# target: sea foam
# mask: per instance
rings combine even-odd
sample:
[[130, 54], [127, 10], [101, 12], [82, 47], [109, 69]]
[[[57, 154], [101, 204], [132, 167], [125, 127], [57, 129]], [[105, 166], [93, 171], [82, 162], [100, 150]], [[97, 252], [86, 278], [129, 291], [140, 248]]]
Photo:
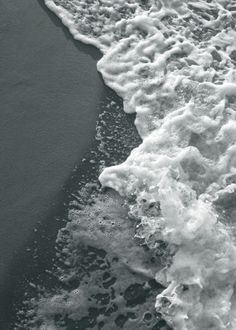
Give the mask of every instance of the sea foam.
[[124, 163], [104, 169], [100, 176], [100, 184], [114, 189], [133, 202], [130, 206], [130, 214], [140, 221], [136, 234], [151, 249], [157, 249], [163, 241], [171, 255], [166, 266], [154, 276], [166, 289], [156, 296], [156, 309], [173, 329], [180, 330], [236, 329], [235, 285], [236, 281], [235, 209], [236, 173], [236, 66], [236, 3], [232, 0], [193, 1], [163, 0], [121, 0], [117, 1], [107, 0], [45, 0], [47, 6], [56, 13], [70, 30], [74, 38], [98, 47], [104, 55], [97, 65], [106, 84], [122, 97], [124, 102], [124, 111], [136, 114], [135, 124], [142, 139], [140, 146], [133, 150]]

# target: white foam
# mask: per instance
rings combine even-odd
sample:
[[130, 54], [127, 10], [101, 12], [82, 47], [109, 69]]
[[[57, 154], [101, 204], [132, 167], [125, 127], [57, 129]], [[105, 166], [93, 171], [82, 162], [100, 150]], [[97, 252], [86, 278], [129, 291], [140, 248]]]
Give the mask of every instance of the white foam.
[[[235, 330], [236, 326], [235, 295], [234, 289], [236, 282], [236, 252], [235, 239], [231, 225], [224, 216], [227, 209], [226, 197], [235, 193], [235, 185], [229, 180], [235, 175], [236, 159], [236, 148], [235, 144], [236, 132], [235, 114], [236, 106], [236, 73], [233, 52], [236, 48], [235, 20], [232, 1], [150, 1], [144, 6], [142, 1], [92, 1], [88, 4], [83, 1], [46, 0], [46, 4], [56, 13], [69, 28], [75, 38], [94, 45], [101, 49], [104, 55], [97, 65], [106, 83], [124, 99], [124, 110], [129, 113], [136, 112], [136, 126], [143, 141], [141, 145], [133, 151], [124, 163], [106, 169], [101, 173], [100, 180], [103, 185], [113, 188], [123, 195], [136, 197], [136, 204], [132, 206], [131, 212], [139, 217], [143, 225], [142, 236], [151, 248], [155, 248], [157, 240], [161, 240], [168, 244], [173, 256], [171, 265], [165, 268], [166, 290], [157, 297], [156, 308], [173, 328], [178, 330], [227, 329]], [[143, 205], [152, 204], [161, 205], [154, 215]]]

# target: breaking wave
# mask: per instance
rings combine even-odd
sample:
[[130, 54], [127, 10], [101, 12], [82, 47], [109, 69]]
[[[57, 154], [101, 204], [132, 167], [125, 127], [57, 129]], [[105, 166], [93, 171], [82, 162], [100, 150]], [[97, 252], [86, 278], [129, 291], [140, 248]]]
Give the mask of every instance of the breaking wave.
[[[125, 112], [136, 114], [135, 124], [142, 141], [122, 164], [105, 168], [100, 175], [100, 181], [103, 186], [112, 188], [128, 200], [130, 215], [140, 222], [134, 235], [152, 251], [159, 251], [164, 244], [166, 253], [164, 267], [152, 265], [152, 271], [156, 280], [164, 289], [156, 292], [155, 308], [169, 326], [176, 330], [211, 330], [236, 329], [236, 247], [235, 243], [236, 185], [236, 31], [236, 2], [228, 0], [202, 0], [198, 1], [164, 0], [45, 0], [46, 5], [60, 17], [76, 39], [98, 47], [104, 55], [97, 66], [106, 84], [123, 99]], [[72, 310], [74, 296], [69, 298]], [[76, 225], [72, 231], [76, 236]], [[114, 244], [118, 248], [118, 238]], [[56, 329], [48, 326], [44, 329]], [[53, 302], [58, 303], [55, 296]]]

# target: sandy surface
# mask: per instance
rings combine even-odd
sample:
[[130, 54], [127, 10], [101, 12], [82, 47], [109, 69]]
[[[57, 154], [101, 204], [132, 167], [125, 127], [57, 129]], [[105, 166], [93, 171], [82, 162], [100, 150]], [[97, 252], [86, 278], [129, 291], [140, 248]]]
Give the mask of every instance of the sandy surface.
[[94, 135], [99, 101], [103, 98], [104, 86], [96, 70], [96, 60], [100, 54], [95, 50], [74, 41], [67, 30], [62, 25], [57, 18], [44, 7], [43, 1], [35, 1], [23, 0], [19, 1], [9, 0], [0, 2], [0, 29], [1, 51], [0, 57], [1, 67], [0, 81], [1, 99], [0, 124], [0, 211], [0, 247], [1, 251], [0, 268], [0, 280], [5, 273], [15, 254], [28, 238], [38, 222], [44, 220], [50, 212], [59, 198], [59, 191], [74, 167], [82, 157], [84, 152], [89, 146]]

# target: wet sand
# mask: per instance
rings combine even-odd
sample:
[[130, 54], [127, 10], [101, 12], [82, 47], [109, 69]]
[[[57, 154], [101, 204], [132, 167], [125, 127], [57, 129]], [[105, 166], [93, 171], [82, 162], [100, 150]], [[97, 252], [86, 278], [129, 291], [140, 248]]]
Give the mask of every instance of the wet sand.
[[9, 0], [5, 2], [0, 0], [0, 39], [2, 44], [0, 57], [1, 67], [0, 83], [1, 99], [0, 124], [0, 153], [1, 157], [0, 168], [0, 247], [1, 251], [0, 264], [0, 288], [1, 298], [0, 305], [1, 313], [0, 328], [6, 324], [10, 307], [14, 299], [13, 291], [18, 277], [27, 268], [22, 258], [29, 264], [35, 262], [27, 254], [27, 250], [37, 234], [37, 228], [44, 224], [44, 235], [47, 236], [47, 231], [53, 234], [45, 239], [55, 238], [59, 225], [55, 219], [55, 215], [61, 212], [64, 195], [62, 189], [76, 164], [78, 164], [91, 144], [95, 133], [95, 126], [99, 111], [99, 103], [105, 96], [105, 87], [96, 69], [96, 63], [100, 55], [97, 50], [75, 41], [53, 13], [49, 11], [41, 0], [37, 1], [22, 0], [18, 2]]
[[104, 85], [96, 70], [96, 60], [100, 57], [99, 52], [92, 48], [75, 42], [67, 30], [59, 21], [55, 15], [46, 10], [43, 1], [33, 1], [23, 0], [19, 1], [9, 0], [0, 2], [0, 27], [1, 51], [0, 57], [1, 67], [0, 83], [1, 97], [0, 126], [0, 152], [1, 156], [0, 169], [0, 223], [0, 247], [1, 251], [0, 270], [0, 282], [18, 250], [27, 240], [37, 223], [46, 218], [55, 207], [54, 205], [60, 198], [61, 189], [75, 165], [81, 160], [85, 151], [89, 146], [95, 133], [95, 126], [98, 113], [98, 104], [104, 93]]
[[[53, 267], [55, 256], [55, 241], [58, 230], [66, 224], [69, 205], [79, 186], [85, 182], [96, 181], [99, 171], [99, 161], [104, 159], [104, 153], [98, 148], [99, 142], [95, 140], [95, 128], [99, 113], [103, 112], [112, 100], [114, 107], [110, 114], [110, 108], [101, 120], [107, 140], [103, 141], [110, 154], [105, 161], [107, 166], [115, 162], [124, 160], [132, 149], [140, 142], [133, 123], [135, 117], [125, 114], [122, 110], [122, 100], [104, 84], [96, 69], [96, 63], [100, 56], [98, 50], [74, 40], [56, 16], [47, 9], [42, 0], [29, 1], [23, 0], [19, 3], [9, 0], [7, 4], [0, 1], [1, 14], [0, 37], [5, 49], [0, 55], [2, 64], [0, 81], [2, 109], [0, 115], [1, 161], [0, 165], [1, 175], [0, 183], [1, 189], [1, 198], [0, 202], [1, 214], [0, 241], [1, 254], [0, 267], [0, 328], [10, 330], [14, 327], [17, 310], [21, 309], [24, 299], [37, 294], [37, 289], [30, 286], [30, 282], [51, 288], [57, 285], [54, 275], [47, 272]], [[84, 155], [87, 160], [81, 164]], [[116, 152], [112, 154], [113, 147]]]

